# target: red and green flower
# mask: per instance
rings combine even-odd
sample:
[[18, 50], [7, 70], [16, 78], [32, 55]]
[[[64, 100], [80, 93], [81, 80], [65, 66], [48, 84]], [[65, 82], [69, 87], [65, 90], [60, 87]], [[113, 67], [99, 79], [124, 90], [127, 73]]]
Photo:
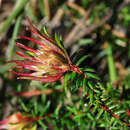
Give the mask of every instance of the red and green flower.
[[33, 53], [33, 57], [19, 52], [16, 52], [17, 55], [26, 59], [27, 60], [13, 60], [8, 62], [11, 63], [17, 63], [16, 68], [25, 68], [25, 69], [33, 71], [32, 73], [23, 73], [15, 72], [13, 69], [12, 71], [14, 74], [19, 75], [18, 79], [26, 79], [35, 80], [43, 82], [54, 82], [61, 78], [65, 72], [69, 71], [73, 71], [79, 73], [79, 74], [83, 74], [79, 69], [78, 67], [73, 65], [66, 51], [61, 43], [56, 36], [56, 40], [53, 40], [48, 36], [44, 34], [43, 34], [35, 27], [34, 26], [28, 18], [28, 21], [31, 27], [31, 28], [28, 29], [40, 40], [36, 40], [32, 38], [24, 36], [20, 36], [19, 38], [21, 39], [25, 39], [33, 42], [37, 44], [38, 46], [38, 50], [32, 49], [18, 42], [15, 44], [18, 46], [32, 53]]
[[36, 118], [35, 118], [28, 114], [23, 113], [19, 112], [16, 113], [10, 116], [2, 121], [0, 121], [0, 130], [6, 130], [4, 129], [9, 130], [21, 130], [26, 128], [26, 130], [36, 130], [36, 126], [35, 122], [40, 119]]

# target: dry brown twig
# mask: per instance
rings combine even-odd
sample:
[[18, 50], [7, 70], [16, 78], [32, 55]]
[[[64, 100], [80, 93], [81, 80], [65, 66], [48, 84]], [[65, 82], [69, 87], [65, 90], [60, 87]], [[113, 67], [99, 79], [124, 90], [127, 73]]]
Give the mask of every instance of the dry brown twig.
[[[80, 39], [86, 35], [90, 34], [92, 32], [98, 28], [103, 25], [111, 18], [113, 14], [113, 10], [108, 9], [108, 10], [105, 16], [98, 22], [93, 24], [88, 27], [86, 27], [86, 21], [85, 21], [89, 15], [91, 11], [97, 2], [98, 1], [94, 1], [90, 7], [86, 12], [86, 13], [81, 20], [79, 20], [78, 24], [76, 24], [69, 34], [66, 37], [64, 41], [65, 45], [65, 47], [69, 47], [70, 46], [76, 41]], [[130, 0], [124, 0], [122, 3], [117, 9], [118, 12], [121, 11], [122, 7], [123, 8], [130, 3]], [[82, 30], [83, 23], [85, 28], [83, 29]]]
[[66, 4], [70, 7], [78, 11], [81, 15], [85, 15], [86, 11], [80, 6], [76, 4], [73, 2], [67, 2]]
[[51, 18], [50, 14], [50, 10], [49, 1], [47, 0], [43, 0], [44, 5], [46, 14], [48, 20], [50, 20], [50, 16]]
[[105, 16], [106, 17], [103, 17], [100, 21], [93, 24], [87, 28], [85, 28], [79, 32], [78, 31], [78, 35], [74, 38], [76, 39], [71, 40], [72, 42], [71, 43], [76, 41], [85, 36], [86, 35], [90, 34], [90, 33], [99, 27], [106, 23], [106, 21], [110, 19], [112, 15], [112, 11], [110, 10], [108, 10], [108, 11]]
[[61, 19], [64, 14], [64, 10], [61, 8], [59, 8], [53, 18], [50, 23], [50, 29], [52, 29], [60, 23]]
[[130, 0], [124, 0], [117, 10], [118, 12], [122, 10], [123, 8], [129, 4], [130, 4]]
[[85, 14], [81, 20], [79, 20], [78, 24], [75, 25], [74, 28], [73, 28], [65, 39], [64, 42], [66, 47], [68, 47], [70, 43], [73, 43], [71, 42], [73, 38], [74, 40], [74, 38], [77, 33], [82, 27], [83, 24], [86, 24], [86, 20], [88, 17], [90, 13], [95, 5], [97, 1], [98, 0], [95, 0], [91, 5], [87, 11], [86, 10]]
[[124, 77], [128, 75], [128, 73], [120, 62], [116, 61], [115, 64], [116, 67], [119, 74], [118, 78], [117, 79], [113, 84], [114, 87], [117, 87], [117, 85], [120, 89], [122, 85], [121, 84], [122, 80], [123, 82]]
[[[106, 23], [107, 20], [111, 18], [112, 14], [112, 11], [109, 10], [106, 14], [105, 17], [103, 17], [100, 21], [95, 23], [91, 25], [87, 28], [87, 27], [81, 30], [81, 28], [79, 29], [78, 25], [74, 28], [78, 28], [75, 30], [73, 31], [75, 32], [70, 32], [72, 33], [68, 36], [66, 38], [64, 42], [66, 47], [68, 47], [73, 43], [86, 35], [90, 34], [90, 33], [99, 27]], [[75, 37], [75, 38], [72, 37], [76, 36]], [[82, 24], [81, 22], [80, 24]], [[78, 32], [78, 36], [77, 34]]]

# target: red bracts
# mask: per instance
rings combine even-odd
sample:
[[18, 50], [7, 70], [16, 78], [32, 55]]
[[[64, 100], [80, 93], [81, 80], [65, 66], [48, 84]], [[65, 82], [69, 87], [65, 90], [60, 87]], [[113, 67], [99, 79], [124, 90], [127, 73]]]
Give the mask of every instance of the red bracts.
[[32, 29], [29, 28], [30, 31], [41, 40], [36, 40], [32, 38], [24, 36], [21, 36], [18, 38], [22, 39], [26, 39], [35, 43], [38, 45], [38, 49], [36, 50], [30, 48], [22, 44], [17, 42], [16, 45], [24, 49], [33, 53], [33, 57], [17, 52], [15, 53], [21, 57], [25, 58], [27, 60], [14, 60], [7, 62], [10, 63], [16, 63], [16, 68], [25, 68], [25, 69], [33, 71], [32, 73], [19, 73], [12, 70], [12, 73], [21, 76], [17, 78], [20, 79], [27, 79], [40, 81], [45, 82], [54, 82], [56, 81], [63, 76], [64, 73], [68, 71], [74, 71], [80, 74], [82, 74], [82, 73], [77, 66], [73, 66], [71, 61], [67, 53], [63, 53], [65, 52], [57, 45], [56, 41], [51, 39], [51, 38], [46, 35], [41, 33], [38, 29], [34, 27], [30, 20], [28, 18], [28, 21]]

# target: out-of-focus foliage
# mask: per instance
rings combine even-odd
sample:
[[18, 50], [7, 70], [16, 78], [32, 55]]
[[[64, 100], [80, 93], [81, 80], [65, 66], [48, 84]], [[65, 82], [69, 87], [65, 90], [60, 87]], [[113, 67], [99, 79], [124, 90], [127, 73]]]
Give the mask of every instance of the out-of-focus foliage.
[[[130, 98], [129, 94], [130, 90], [130, 18], [130, 1], [128, 0], [105, 1], [95, 0], [74, 0], [73, 2], [56, 0], [0, 0], [0, 46], [1, 44], [0, 53], [0, 116], [1, 120], [19, 111], [27, 113], [35, 117], [47, 117], [37, 121], [37, 128], [48, 129], [105, 129], [128, 129], [128, 126], [122, 122], [124, 121], [130, 124]], [[9, 71], [13, 66], [7, 64], [7, 60], [18, 59], [22, 59], [14, 54], [15, 52], [21, 50], [15, 46], [15, 44], [19, 35], [30, 36], [32, 35], [26, 28], [28, 25], [26, 17], [27, 15], [35, 25], [44, 33], [46, 33], [46, 28], [49, 36], [55, 37], [55, 32], [60, 38], [62, 35], [62, 40], [65, 47], [69, 53], [74, 64], [79, 66], [81, 70], [86, 74], [87, 78], [86, 80], [80, 75], [73, 72], [67, 72], [62, 80], [54, 83], [42, 83], [34, 81], [21, 80], [17, 80], [15, 75], [9, 72]], [[112, 114], [103, 109], [100, 104], [101, 102], [115, 114], [121, 117], [118, 121]], [[35, 44], [26, 40], [20, 41], [25, 45], [31, 48], [38, 48]], [[24, 92], [34, 92], [34, 96], [21, 95]], [[16, 70], [20, 72], [24, 70], [18, 69]], [[40, 92], [36, 94], [37, 91], [41, 91]], [[49, 114], [50, 116], [45, 116]]]

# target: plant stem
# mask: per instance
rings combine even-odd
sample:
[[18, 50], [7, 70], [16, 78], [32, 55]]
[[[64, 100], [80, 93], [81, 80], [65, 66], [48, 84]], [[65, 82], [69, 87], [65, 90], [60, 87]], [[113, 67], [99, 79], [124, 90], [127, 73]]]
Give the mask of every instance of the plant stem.
[[17, 37], [21, 23], [22, 17], [22, 15], [20, 15], [17, 19], [14, 29], [11, 40], [10, 39], [9, 45], [8, 58], [8, 60], [11, 60], [13, 56], [14, 49], [15, 43], [15, 41]]
[[110, 81], [113, 82], [115, 81], [117, 76], [116, 75], [116, 69], [114, 63], [114, 61], [112, 53], [112, 47], [108, 42], [106, 51], [107, 53], [107, 58], [109, 73]]
[[12, 21], [22, 10], [25, 6], [29, 0], [17, 0], [16, 6], [13, 11], [11, 15], [7, 18], [0, 29], [0, 33], [4, 32], [10, 25]]
[[[100, 107], [101, 108], [105, 111], [107, 112], [113, 117], [118, 120], [122, 121], [125, 125], [130, 126], [130, 123], [127, 122], [121, 119], [120, 116], [119, 116], [113, 112], [112, 113], [111, 109], [108, 108], [110, 107], [107, 107], [100, 97], [96, 96], [96, 90], [95, 92], [93, 88], [93, 97], [97, 98], [96, 99], [96, 102], [98, 102]], [[112, 59], [111, 60], [113, 59], [112, 54], [112, 50], [109, 48], [110, 49], [109, 51], [107, 47], [107, 53], [108, 51], [110, 55], [111, 54], [111, 58], [108, 60]], [[87, 81], [86, 75], [82, 72], [81, 76], [82, 74], [83, 76]], [[113, 61], [109, 61], [111, 64], [111, 62], [114, 63], [114, 59]], [[92, 90], [90, 86], [88, 86], [91, 90]], [[116, 72], [115, 69], [114, 71]], [[113, 63], [113, 65], [114, 65], [114, 64]], [[84, 75], [85, 75], [85, 76], [84, 77]], [[115, 78], [116, 80], [116, 77]], [[110, 53], [110, 52], [111, 52], [111, 53]]]

